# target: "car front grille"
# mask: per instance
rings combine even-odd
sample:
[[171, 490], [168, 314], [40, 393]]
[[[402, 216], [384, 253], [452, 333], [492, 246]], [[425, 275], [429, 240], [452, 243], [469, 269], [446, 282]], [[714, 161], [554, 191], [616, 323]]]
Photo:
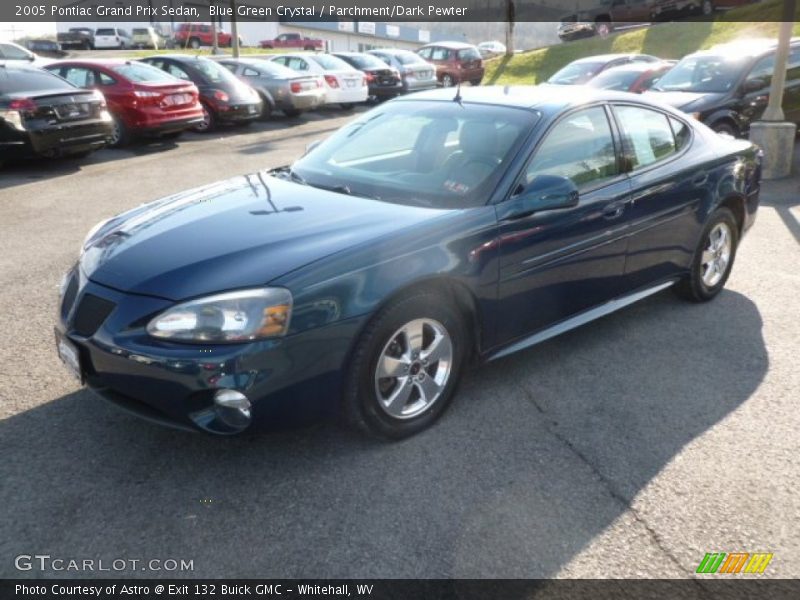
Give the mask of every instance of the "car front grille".
[[101, 298], [92, 294], [86, 293], [81, 299], [73, 317], [72, 328], [77, 334], [86, 337], [92, 336], [108, 317], [115, 307], [115, 303]]

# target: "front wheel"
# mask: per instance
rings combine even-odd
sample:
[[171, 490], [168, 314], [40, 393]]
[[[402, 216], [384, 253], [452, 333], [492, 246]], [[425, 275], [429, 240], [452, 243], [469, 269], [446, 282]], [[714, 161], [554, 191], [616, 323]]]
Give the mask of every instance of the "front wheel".
[[692, 302], [704, 302], [713, 299], [723, 288], [730, 274], [735, 257], [739, 239], [739, 229], [733, 213], [725, 207], [715, 210], [704, 229], [694, 255], [690, 272], [686, 277], [675, 286], [676, 293]]
[[455, 84], [455, 80], [452, 75], [448, 74], [445, 74], [442, 78], [442, 86], [445, 87], [453, 87]]
[[349, 423], [370, 434], [383, 438], [400, 439], [413, 435], [432, 425], [443, 413], [453, 398], [467, 354], [468, 337], [460, 314], [441, 297], [432, 293], [422, 292], [393, 303], [383, 309], [367, 327], [357, 343], [349, 369], [344, 399], [344, 414]]

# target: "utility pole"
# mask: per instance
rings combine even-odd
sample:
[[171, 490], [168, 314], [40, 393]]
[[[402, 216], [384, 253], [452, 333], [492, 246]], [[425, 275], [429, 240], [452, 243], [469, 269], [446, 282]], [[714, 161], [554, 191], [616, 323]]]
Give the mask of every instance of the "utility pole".
[[752, 123], [750, 127], [750, 140], [759, 146], [763, 151], [762, 174], [763, 179], [777, 179], [789, 176], [792, 170], [797, 127], [794, 123], [786, 122], [782, 106], [784, 96], [786, 73], [790, 49], [790, 44], [796, 9], [796, 0], [784, 0], [783, 12], [778, 44], [776, 52], [768, 104], [761, 119]]
[[238, 31], [238, 25], [236, 17], [236, 0], [231, 0], [231, 32], [232, 40], [231, 38], [232, 53], [234, 58], [239, 58], [240, 54], [240, 49]]

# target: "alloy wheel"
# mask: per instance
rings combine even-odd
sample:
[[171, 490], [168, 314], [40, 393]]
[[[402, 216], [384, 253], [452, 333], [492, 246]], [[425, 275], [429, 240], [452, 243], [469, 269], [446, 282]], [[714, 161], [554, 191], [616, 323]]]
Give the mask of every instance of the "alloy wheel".
[[399, 419], [409, 419], [417, 416], [429, 409], [441, 396], [448, 382], [452, 369], [454, 352], [450, 335], [442, 324], [432, 319], [424, 318], [408, 322], [394, 333], [384, 347], [378, 359], [374, 376], [375, 391], [381, 407], [389, 416]]
[[713, 228], [709, 234], [706, 247], [703, 251], [701, 258], [702, 272], [702, 279], [704, 284], [710, 288], [715, 286], [725, 275], [729, 266], [732, 249], [732, 235], [731, 231], [726, 223], [720, 222]]
[[120, 142], [122, 138], [122, 131], [120, 123], [117, 119], [113, 119], [112, 124], [112, 129], [111, 134], [109, 140], [109, 145], [113, 146], [117, 146]]

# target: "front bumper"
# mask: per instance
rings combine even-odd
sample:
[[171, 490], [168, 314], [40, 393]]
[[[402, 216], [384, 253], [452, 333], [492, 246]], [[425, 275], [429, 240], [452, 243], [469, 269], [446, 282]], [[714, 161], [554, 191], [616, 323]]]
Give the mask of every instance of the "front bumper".
[[[56, 331], [76, 347], [83, 381], [100, 396], [120, 407], [145, 419], [174, 427], [220, 434], [238, 433], [251, 426], [278, 428], [311, 422], [336, 411], [341, 378], [350, 343], [363, 322], [360, 317], [286, 337], [241, 344], [209, 345], [167, 343], [148, 336], [143, 328], [151, 318], [175, 303], [164, 299], [123, 293], [87, 280], [75, 269], [72, 273], [61, 302]], [[220, 416], [214, 403], [214, 394], [222, 389], [239, 391], [250, 399], [252, 419], [235, 427]]]

